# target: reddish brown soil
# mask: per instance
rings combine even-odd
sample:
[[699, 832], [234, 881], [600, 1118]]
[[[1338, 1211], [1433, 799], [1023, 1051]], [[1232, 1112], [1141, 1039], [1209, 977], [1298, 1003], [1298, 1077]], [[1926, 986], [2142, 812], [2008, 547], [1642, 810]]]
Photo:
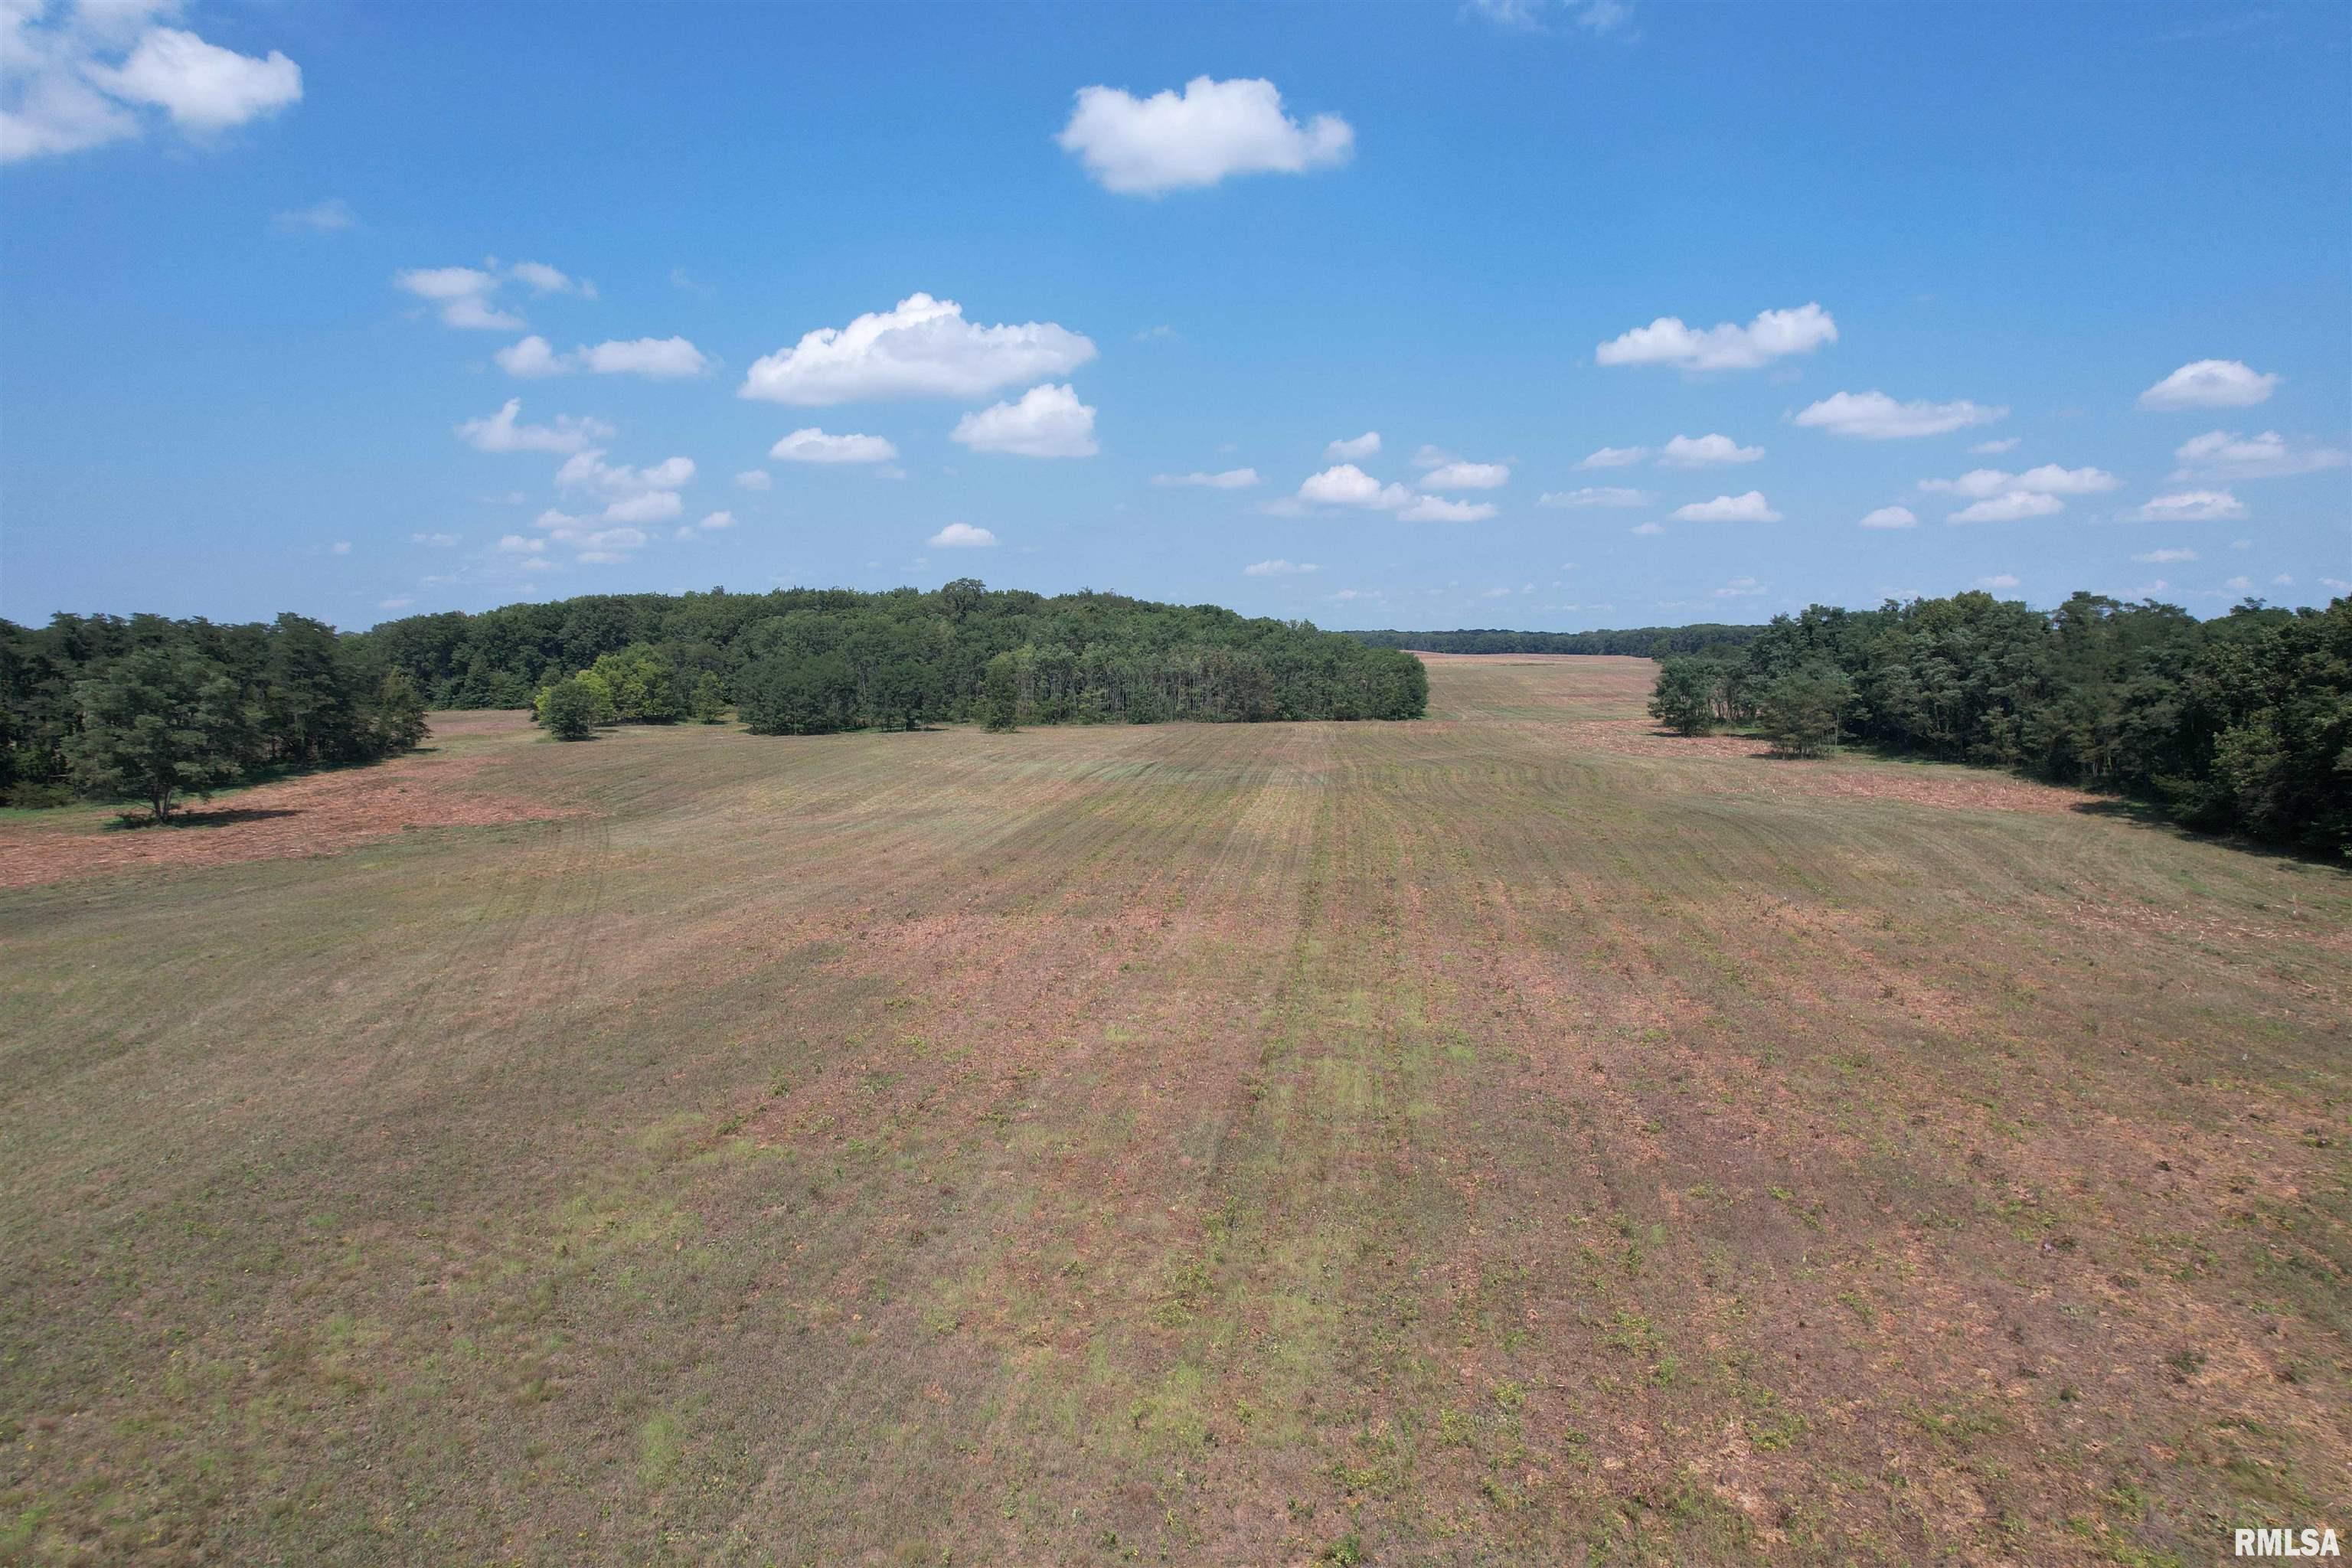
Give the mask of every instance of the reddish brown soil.
[[489, 759], [425, 756], [307, 776], [242, 791], [212, 804], [181, 808], [165, 825], [123, 827], [117, 819], [78, 811], [68, 823], [35, 822], [0, 826], [0, 887], [24, 887], [127, 870], [214, 866], [255, 860], [330, 855], [411, 829], [486, 826], [578, 815], [575, 811], [473, 786], [472, 778]]

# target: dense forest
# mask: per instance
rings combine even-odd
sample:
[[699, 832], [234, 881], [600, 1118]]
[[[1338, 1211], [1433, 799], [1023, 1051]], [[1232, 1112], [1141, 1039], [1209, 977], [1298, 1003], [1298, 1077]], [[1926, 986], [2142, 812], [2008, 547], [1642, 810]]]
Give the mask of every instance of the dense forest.
[[1347, 634], [1372, 647], [1453, 654], [1542, 654], [1609, 655], [1656, 658], [1747, 647], [1763, 632], [1763, 626], [1701, 624], [1676, 627], [1651, 627], [1578, 632], [1538, 632], [1490, 629], [1444, 631], [1364, 630]]
[[142, 615], [129, 617], [58, 616], [45, 628], [28, 629], [0, 619], [0, 803], [21, 807], [61, 805], [78, 796], [142, 802], [162, 821], [176, 798], [293, 771], [373, 760], [415, 745], [425, 733], [423, 700], [414, 683], [325, 624], [289, 613], [268, 624], [224, 625]]
[[931, 592], [793, 588], [769, 593], [602, 595], [392, 620], [354, 639], [370, 658], [409, 677], [436, 708], [524, 708], [570, 678], [583, 677], [604, 718], [657, 721], [700, 716], [730, 704], [754, 731], [793, 733], [978, 719], [1023, 723], [1415, 718], [1426, 710], [1426, 677], [1417, 659], [1301, 623], [1246, 618], [1217, 606], [1177, 606], [1090, 592], [1047, 597], [960, 579]]
[[2049, 612], [1975, 592], [1855, 611], [1820, 606], [1776, 618], [1741, 650], [1666, 658], [1650, 711], [1683, 733], [1755, 723], [1784, 751], [1802, 754], [1844, 739], [1902, 752], [2001, 767], [2139, 798], [2199, 829], [2234, 833], [2330, 856], [2352, 850], [2352, 599], [2338, 598], [2323, 610], [2244, 605], [2204, 622], [2174, 606], [2078, 594]]

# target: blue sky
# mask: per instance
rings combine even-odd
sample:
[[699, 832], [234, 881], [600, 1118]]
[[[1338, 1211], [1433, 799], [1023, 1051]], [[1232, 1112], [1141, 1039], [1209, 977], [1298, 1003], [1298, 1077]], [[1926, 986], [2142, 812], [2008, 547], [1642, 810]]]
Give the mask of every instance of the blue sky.
[[1048, 592], [1087, 586], [1346, 626], [1573, 627], [1727, 618], [1982, 585], [2045, 605], [2078, 587], [2219, 611], [2241, 596], [2325, 603], [2352, 573], [2352, 11], [2342, 5], [1612, 5], [1250, 6], [271, 5], [0, 0], [0, 615], [34, 623], [60, 609], [256, 617], [291, 608], [353, 627], [397, 615], [600, 591], [931, 584], [962, 574]]

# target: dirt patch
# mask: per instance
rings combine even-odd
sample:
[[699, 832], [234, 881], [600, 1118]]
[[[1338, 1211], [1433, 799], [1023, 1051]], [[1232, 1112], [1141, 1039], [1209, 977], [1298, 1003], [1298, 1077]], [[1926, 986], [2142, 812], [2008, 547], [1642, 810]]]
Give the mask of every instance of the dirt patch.
[[1727, 735], [1685, 737], [1664, 732], [1645, 721], [1593, 721], [1570, 725], [1576, 743], [1622, 754], [1687, 760], [1698, 758], [1740, 763], [1771, 772], [1756, 777], [1769, 792], [1889, 800], [1947, 809], [2064, 814], [2106, 798], [2078, 790], [1955, 764], [1860, 763], [1842, 758], [1790, 759], [1774, 756], [1766, 742], [1750, 737]]
[[76, 812], [73, 825], [0, 826], [0, 887], [23, 887], [139, 869], [221, 865], [261, 859], [329, 855], [411, 829], [494, 825], [580, 815], [578, 811], [473, 787], [470, 782], [488, 758], [408, 758], [371, 766], [316, 774], [237, 792], [233, 805], [185, 808], [165, 825], [124, 828], [110, 819]]

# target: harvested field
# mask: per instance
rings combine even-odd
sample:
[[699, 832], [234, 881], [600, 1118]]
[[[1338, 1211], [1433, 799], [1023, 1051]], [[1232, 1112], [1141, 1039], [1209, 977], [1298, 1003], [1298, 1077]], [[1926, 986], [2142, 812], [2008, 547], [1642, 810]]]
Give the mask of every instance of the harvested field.
[[[438, 725], [431, 756], [287, 784], [297, 817], [113, 834], [91, 813], [0, 831], [0, 1559], [42, 1563], [2211, 1563], [2231, 1527], [2352, 1521], [2352, 876], [2133, 824], [2071, 794], [1975, 772], [1849, 758], [1799, 764], [1650, 734], [1642, 660], [1434, 658], [1424, 723], [934, 731], [772, 740], [691, 726], [561, 746], [484, 715]], [[294, 849], [108, 861], [90, 843], [207, 841], [278, 826]]]

